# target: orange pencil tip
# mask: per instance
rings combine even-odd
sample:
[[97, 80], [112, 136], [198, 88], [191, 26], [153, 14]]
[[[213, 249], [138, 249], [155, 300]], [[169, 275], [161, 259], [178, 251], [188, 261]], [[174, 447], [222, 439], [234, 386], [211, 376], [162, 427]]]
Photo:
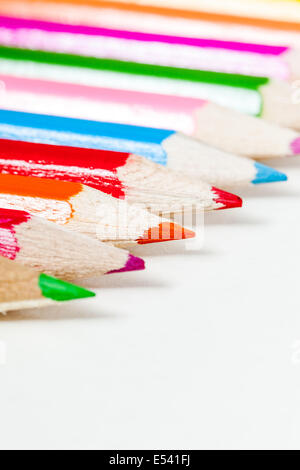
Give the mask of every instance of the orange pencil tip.
[[224, 209], [234, 208], [238, 207], [242, 207], [243, 203], [242, 199], [240, 197], [228, 192], [221, 190], [217, 188], [214, 187], [212, 188], [214, 192], [218, 196], [214, 198], [215, 202], [223, 205], [223, 207], [220, 207], [219, 210]]
[[185, 228], [177, 224], [170, 222], [162, 222], [157, 227], [153, 227], [145, 231], [142, 237], [137, 240], [138, 244], [146, 244], [163, 242], [175, 240], [180, 240], [185, 239], [194, 238], [196, 234], [192, 231]]

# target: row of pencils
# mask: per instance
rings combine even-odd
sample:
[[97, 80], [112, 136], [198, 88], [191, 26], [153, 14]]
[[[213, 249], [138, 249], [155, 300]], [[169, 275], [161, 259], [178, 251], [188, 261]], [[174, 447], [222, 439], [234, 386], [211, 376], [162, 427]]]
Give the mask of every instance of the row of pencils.
[[0, 311], [47, 305], [56, 302], [95, 296], [92, 292], [69, 283], [76, 279], [145, 269], [144, 261], [131, 253], [134, 246], [195, 238], [195, 232], [174, 221], [183, 213], [237, 208], [242, 206], [242, 199], [234, 193], [241, 186], [285, 181], [287, 176], [264, 163], [269, 158], [300, 155], [300, 4], [294, 1], [294, 16], [284, 2], [267, 0], [255, 1], [245, 0], [253, 15], [246, 17], [241, 8], [234, 14], [224, 1], [171, 1], [31, 0], [0, 0]]

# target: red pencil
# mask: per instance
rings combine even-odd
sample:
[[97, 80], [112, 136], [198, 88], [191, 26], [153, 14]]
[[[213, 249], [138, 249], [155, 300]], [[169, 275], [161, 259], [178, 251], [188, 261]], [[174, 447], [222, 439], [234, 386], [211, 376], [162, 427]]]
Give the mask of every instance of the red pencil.
[[225, 192], [195, 178], [191, 178], [185, 175], [155, 163], [143, 157], [129, 153], [33, 143], [0, 139], [0, 172], [5, 173], [76, 182], [84, 184], [117, 198], [121, 198], [130, 203], [144, 203], [147, 209], [158, 212], [163, 212], [165, 208], [169, 212], [176, 212], [177, 207], [189, 203], [205, 210], [223, 209], [241, 206], [240, 198], [230, 193]]

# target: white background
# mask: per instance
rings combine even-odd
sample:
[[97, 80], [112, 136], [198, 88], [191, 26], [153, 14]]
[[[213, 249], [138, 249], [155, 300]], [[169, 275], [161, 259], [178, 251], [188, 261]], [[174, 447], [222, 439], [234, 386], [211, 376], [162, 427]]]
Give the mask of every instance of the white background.
[[0, 448], [5, 449], [77, 449], [179, 449], [300, 448], [300, 300], [299, 296], [300, 212], [300, 158], [273, 163], [280, 169], [288, 172], [290, 182], [248, 188], [238, 191], [244, 198], [244, 208], [213, 213], [206, 216], [205, 244], [201, 251], [185, 251], [180, 242], [169, 246], [139, 247], [135, 252], [146, 257], [148, 267], [145, 272], [113, 275], [88, 283], [97, 288], [98, 298], [45, 310], [14, 313], [0, 319], [0, 340], [7, 346], [6, 364], [0, 365]]

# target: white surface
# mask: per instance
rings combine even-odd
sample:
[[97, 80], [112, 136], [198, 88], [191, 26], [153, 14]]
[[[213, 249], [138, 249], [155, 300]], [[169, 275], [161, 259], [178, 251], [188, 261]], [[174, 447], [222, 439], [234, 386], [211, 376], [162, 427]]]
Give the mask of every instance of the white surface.
[[[199, 253], [183, 252], [180, 245], [162, 249], [139, 246], [138, 254], [149, 253], [147, 272], [109, 276], [92, 284], [99, 287], [99, 299], [52, 309], [12, 314], [0, 320], [0, 340], [2, 355], [0, 363], [0, 448], [102, 449], [233, 448], [299, 448], [300, 418], [300, 308], [299, 289], [300, 219], [300, 159], [295, 158], [276, 166], [289, 174], [290, 182], [243, 190], [245, 205], [243, 209], [207, 214], [205, 247]], [[6, 345], [6, 364], [3, 356]]]

